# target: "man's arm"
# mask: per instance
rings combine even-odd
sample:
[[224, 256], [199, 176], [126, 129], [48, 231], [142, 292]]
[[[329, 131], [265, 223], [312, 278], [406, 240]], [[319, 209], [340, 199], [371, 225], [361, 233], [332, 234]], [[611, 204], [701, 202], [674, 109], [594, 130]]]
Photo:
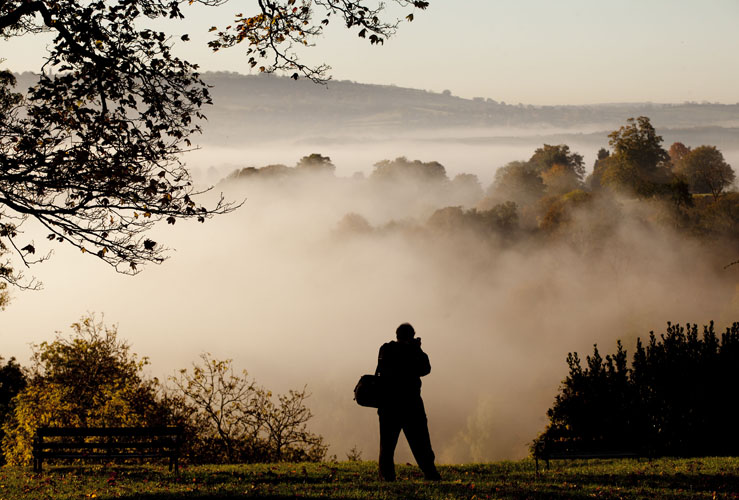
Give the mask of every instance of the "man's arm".
[[376, 376], [383, 372], [384, 364], [384, 359], [383, 352], [385, 345], [382, 345], [380, 349], [378, 355], [378, 360], [377, 367], [375, 372]]
[[416, 371], [418, 376], [421, 377], [426, 375], [430, 373], [431, 369], [430, 362], [427, 354], [421, 350], [419, 345], [416, 363]]

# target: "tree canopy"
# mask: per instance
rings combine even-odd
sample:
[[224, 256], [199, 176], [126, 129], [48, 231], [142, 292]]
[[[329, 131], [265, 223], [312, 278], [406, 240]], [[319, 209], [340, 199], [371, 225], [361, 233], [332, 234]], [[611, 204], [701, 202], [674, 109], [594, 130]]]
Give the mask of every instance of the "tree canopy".
[[626, 125], [609, 134], [609, 143], [613, 150], [612, 154], [599, 160], [593, 175], [596, 185], [602, 185], [641, 196], [654, 194], [657, 185], [669, 182], [669, 174], [666, 167], [669, 160], [669, 155], [662, 147], [662, 137], [657, 134], [648, 117], [641, 116], [635, 119], [629, 118]]
[[558, 165], [569, 171], [581, 181], [585, 173], [585, 169], [582, 155], [570, 151], [569, 146], [564, 144], [558, 145], [553, 145], [545, 144], [541, 147], [536, 149], [534, 153], [528, 162], [530, 166], [540, 173], [544, 172]]
[[710, 193], [716, 200], [724, 189], [732, 184], [735, 178], [735, 174], [731, 166], [725, 161], [722, 153], [714, 146], [708, 146], [704, 145], [687, 151], [674, 166], [674, 171], [678, 174], [684, 176], [692, 191], [698, 193]]
[[[33, 288], [35, 281], [24, 278], [21, 269], [48, 257], [51, 249], [23, 235], [32, 220], [43, 232], [48, 247], [55, 241], [70, 244], [86, 254], [96, 256], [122, 273], [136, 274], [142, 264], [163, 262], [167, 248], [148, 237], [149, 231], [159, 220], [172, 224], [184, 219], [203, 220], [236, 208], [221, 197], [207, 208], [196, 201], [199, 194], [180, 156], [192, 148], [191, 137], [200, 132], [203, 107], [212, 99], [194, 64], [173, 55], [170, 35], [145, 27], [154, 19], [184, 19], [188, 4], [163, 0], [98, 0], [84, 3], [70, 0], [13, 0], [0, 3], [0, 33], [5, 39], [44, 32], [53, 33], [37, 83], [23, 94], [14, 90], [15, 78], [7, 70], [0, 73], [0, 281]], [[247, 45], [248, 64], [262, 71], [289, 70], [317, 81], [326, 79], [327, 66], [308, 67], [294, 55], [293, 45], [309, 45], [331, 19], [338, 19], [375, 45], [394, 33], [399, 21], [386, 20], [384, 4], [344, 0], [256, 1], [252, 15], [237, 14], [235, 24], [215, 33], [210, 45], [215, 50], [243, 43]], [[427, 1], [394, 0], [401, 7], [426, 9]], [[228, 0], [193, 0], [209, 6], [221, 6]], [[179, 41], [188, 42], [188, 34]]]

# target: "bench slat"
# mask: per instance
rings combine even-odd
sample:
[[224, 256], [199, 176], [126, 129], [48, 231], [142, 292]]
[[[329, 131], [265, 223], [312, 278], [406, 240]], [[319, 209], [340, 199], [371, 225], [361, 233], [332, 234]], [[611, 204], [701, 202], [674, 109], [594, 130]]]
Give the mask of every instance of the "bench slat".
[[69, 459], [87, 459], [98, 458], [102, 459], [111, 458], [170, 458], [174, 456], [174, 453], [165, 454], [157, 453], [109, 453], [111, 454], [103, 453], [54, 453], [42, 452], [38, 458], [46, 459], [46, 458]]
[[42, 427], [37, 430], [37, 434], [42, 437], [72, 437], [81, 436], [85, 437], [96, 436], [110, 437], [115, 436], [143, 436], [141, 437], [154, 436], [181, 435], [182, 430], [177, 427], [143, 427], [121, 428], [116, 427], [104, 428], [48, 428]]
[[47, 450], [80, 449], [125, 449], [129, 448], [142, 449], [146, 449], [171, 448], [177, 445], [174, 440], [163, 441], [159, 440], [150, 442], [60, 442], [44, 442], [38, 445], [36, 449]]

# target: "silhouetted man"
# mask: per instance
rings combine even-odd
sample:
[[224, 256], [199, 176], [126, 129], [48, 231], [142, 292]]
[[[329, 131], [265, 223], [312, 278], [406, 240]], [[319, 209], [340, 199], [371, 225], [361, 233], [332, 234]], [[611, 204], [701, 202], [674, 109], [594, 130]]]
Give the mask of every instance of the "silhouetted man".
[[395, 481], [394, 453], [401, 429], [403, 430], [412, 452], [426, 479], [439, 480], [440, 476], [434, 464], [434, 454], [432, 450], [425, 411], [420, 392], [421, 386], [420, 377], [427, 375], [431, 371], [428, 356], [422, 351], [420, 338], [415, 338], [415, 331], [409, 323], [403, 323], [396, 330], [397, 341], [392, 341], [382, 345], [379, 352], [377, 373], [383, 383], [384, 399], [378, 410], [380, 427], [380, 445], [379, 468], [381, 480]]

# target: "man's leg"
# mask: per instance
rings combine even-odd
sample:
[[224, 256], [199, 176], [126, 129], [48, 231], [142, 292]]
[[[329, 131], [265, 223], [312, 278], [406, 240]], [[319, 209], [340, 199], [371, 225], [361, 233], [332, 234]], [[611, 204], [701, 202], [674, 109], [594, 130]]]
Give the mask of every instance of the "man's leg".
[[380, 444], [379, 469], [380, 479], [387, 481], [394, 481], [396, 477], [394, 463], [394, 454], [401, 428], [401, 424], [398, 413], [389, 409], [383, 408], [378, 411], [380, 427]]
[[426, 415], [422, 400], [419, 399], [418, 403], [409, 411], [404, 422], [403, 429], [405, 435], [415, 459], [424, 474], [425, 478], [431, 480], [439, 480], [440, 476], [434, 464], [435, 456], [431, 444]]

